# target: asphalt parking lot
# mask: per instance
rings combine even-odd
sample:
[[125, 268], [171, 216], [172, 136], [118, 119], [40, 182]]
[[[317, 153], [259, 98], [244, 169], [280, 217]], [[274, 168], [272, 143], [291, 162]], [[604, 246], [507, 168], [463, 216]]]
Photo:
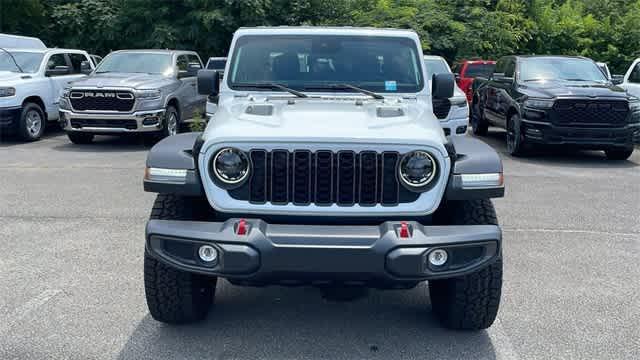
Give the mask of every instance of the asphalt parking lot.
[[495, 131], [484, 139], [502, 153], [508, 194], [495, 202], [504, 233], [505, 279], [499, 318], [490, 330], [473, 333], [442, 330], [432, 315], [425, 285], [409, 291], [371, 291], [368, 296], [352, 302], [326, 301], [315, 288], [241, 288], [219, 281], [214, 309], [204, 323], [174, 327], [154, 322], [145, 305], [142, 275], [143, 232], [154, 194], [143, 193], [141, 181], [147, 148], [135, 138], [99, 137], [94, 145], [72, 145], [63, 133], [53, 131], [36, 143], [22, 143], [8, 138], [0, 142], [0, 359], [91, 359], [96, 358], [137, 359], [186, 358], [237, 359], [316, 359], [404, 358], [423, 359], [640, 359], [640, 149], [628, 161], [608, 162], [602, 153], [547, 150], [525, 159], [515, 159], [506, 154], [501, 132]]

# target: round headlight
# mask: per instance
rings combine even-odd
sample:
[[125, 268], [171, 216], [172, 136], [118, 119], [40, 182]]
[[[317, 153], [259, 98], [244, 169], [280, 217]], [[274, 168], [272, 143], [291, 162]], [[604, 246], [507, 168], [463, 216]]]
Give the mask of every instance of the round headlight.
[[424, 151], [415, 151], [405, 154], [399, 163], [399, 176], [403, 183], [410, 188], [417, 189], [426, 186], [435, 178], [437, 167], [437, 165], [432, 155]]
[[222, 182], [226, 184], [238, 184], [246, 179], [249, 174], [250, 163], [247, 155], [243, 151], [233, 148], [222, 148], [215, 156], [212, 163], [212, 169], [216, 177]]

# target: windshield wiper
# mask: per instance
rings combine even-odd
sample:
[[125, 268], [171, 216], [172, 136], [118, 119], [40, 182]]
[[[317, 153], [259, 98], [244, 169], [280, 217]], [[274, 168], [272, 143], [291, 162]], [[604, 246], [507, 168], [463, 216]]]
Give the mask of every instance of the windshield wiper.
[[24, 73], [24, 71], [19, 65], [13, 55], [5, 49], [1, 47], [0, 46], [0, 50], [4, 51], [13, 61], [16, 66], [21, 73]]
[[333, 90], [341, 90], [350, 89], [371, 96], [376, 99], [381, 99], [379, 100], [386, 99], [381, 95], [376, 93], [350, 84], [344, 83], [339, 84], [318, 85], [308, 86], [304, 89], [311, 90], [309, 89], [324, 90], [328, 89]]
[[245, 88], [272, 89], [277, 89], [288, 92], [298, 97], [305, 98], [309, 97], [305, 94], [277, 83], [270, 83], [266, 82], [264, 83], [246, 83], [234, 84], [235, 87]]

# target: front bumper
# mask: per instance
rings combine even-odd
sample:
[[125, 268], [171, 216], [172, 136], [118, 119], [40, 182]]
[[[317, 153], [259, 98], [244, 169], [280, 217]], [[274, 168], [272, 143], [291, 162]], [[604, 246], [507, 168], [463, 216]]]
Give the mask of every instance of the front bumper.
[[635, 144], [640, 144], [640, 124], [630, 124], [623, 127], [612, 127], [608, 128], [602, 127], [595, 128], [591, 127], [566, 127], [556, 126], [549, 123], [526, 120], [522, 120], [523, 126], [521, 130], [528, 142], [552, 145], [573, 145], [588, 148], [629, 147]]
[[0, 108], [0, 127], [9, 127], [13, 125], [18, 121], [22, 111], [22, 107], [20, 106], [12, 107]]
[[[248, 285], [278, 284], [289, 285], [307, 284], [318, 285], [337, 283], [378, 287], [394, 287], [425, 280], [460, 276], [480, 269], [492, 263], [501, 252], [501, 231], [498, 226], [488, 225], [438, 226], [424, 226], [415, 222], [407, 222], [409, 237], [401, 237], [402, 222], [390, 221], [374, 226], [289, 225], [270, 224], [258, 219], [246, 219], [247, 233], [243, 235], [236, 234], [239, 219], [230, 219], [224, 222], [206, 222], [151, 220], [146, 225], [146, 249], [152, 256], [169, 265], [185, 271], [223, 277], [237, 283]], [[197, 255], [199, 247], [206, 244], [216, 247], [219, 260], [212, 265], [204, 264]], [[435, 268], [428, 263], [427, 255], [435, 248], [446, 249], [450, 257], [446, 264]]]
[[107, 133], [133, 133], [156, 132], [162, 130], [164, 121], [165, 109], [137, 111], [138, 112], [120, 114], [116, 113], [80, 113], [64, 109], [60, 109], [60, 122], [65, 131], [74, 132]]
[[451, 119], [444, 121], [440, 121], [441, 126], [444, 131], [446, 136], [461, 136], [466, 134], [468, 129], [469, 121], [468, 117], [461, 118]]

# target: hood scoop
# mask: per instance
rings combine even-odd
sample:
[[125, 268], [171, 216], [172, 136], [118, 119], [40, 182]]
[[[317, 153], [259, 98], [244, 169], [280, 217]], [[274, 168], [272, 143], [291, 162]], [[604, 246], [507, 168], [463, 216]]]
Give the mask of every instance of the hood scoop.
[[404, 116], [404, 111], [402, 108], [398, 107], [378, 107], [376, 110], [377, 117], [382, 118], [387, 118], [400, 117]]
[[247, 114], [257, 116], [272, 116], [273, 114], [273, 107], [272, 105], [262, 104], [257, 104], [255, 105], [251, 105], [246, 107], [245, 112]]

